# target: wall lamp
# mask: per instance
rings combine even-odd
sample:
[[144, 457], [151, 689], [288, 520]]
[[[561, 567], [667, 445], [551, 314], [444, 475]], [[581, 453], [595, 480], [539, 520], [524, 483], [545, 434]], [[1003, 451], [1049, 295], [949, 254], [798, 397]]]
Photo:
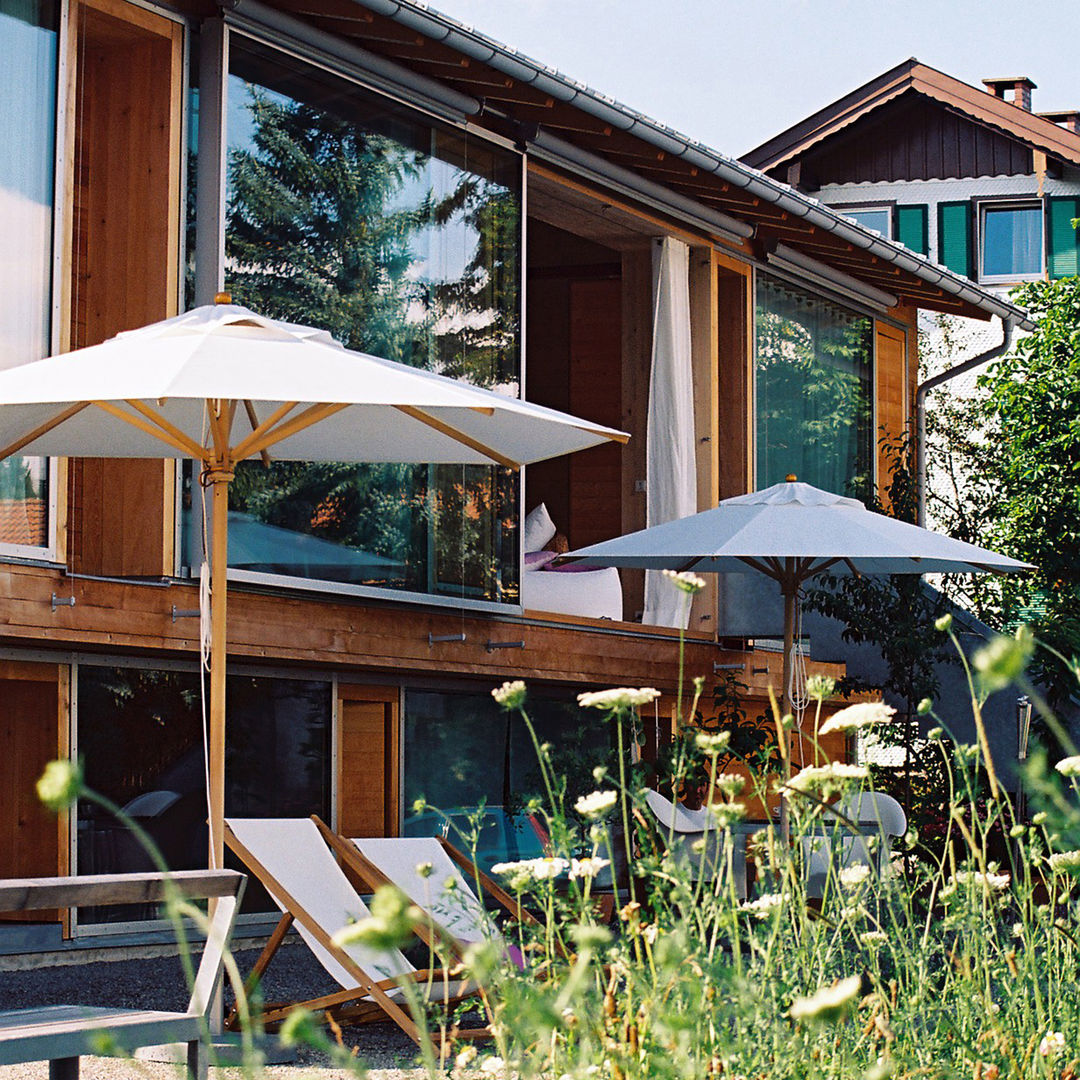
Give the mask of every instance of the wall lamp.
[[766, 247], [765, 258], [769, 265], [789, 273], [798, 278], [808, 279], [836, 294], [883, 311], [897, 306], [900, 300], [896, 295], [874, 287], [781, 243], [775, 243]]

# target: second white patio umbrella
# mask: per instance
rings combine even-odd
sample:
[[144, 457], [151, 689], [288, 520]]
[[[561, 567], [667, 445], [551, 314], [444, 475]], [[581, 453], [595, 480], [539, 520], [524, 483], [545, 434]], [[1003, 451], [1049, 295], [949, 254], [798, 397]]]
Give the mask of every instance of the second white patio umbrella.
[[624, 433], [418, 369], [346, 350], [323, 331], [264, 318], [244, 308], [225, 303], [202, 308], [113, 338], [101, 344], [0, 372], [0, 460], [12, 454], [149, 458], [190, 457], [201, 464], [203, 483], [212, 489], [213, 529], [211, 548], [211, 697], [208, 763], [212, 866], [220, 866], [223, 855], [227, 525], [228, 488], [237, 463], [259, 456], [301, 461], [496, 464], [512, 468], [611, 441], [626, 441]]

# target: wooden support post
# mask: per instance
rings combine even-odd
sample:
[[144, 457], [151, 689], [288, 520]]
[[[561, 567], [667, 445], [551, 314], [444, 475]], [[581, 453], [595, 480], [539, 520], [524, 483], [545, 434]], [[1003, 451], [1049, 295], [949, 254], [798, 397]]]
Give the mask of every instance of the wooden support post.
[[212, 492], [211, 595], [211, 633], [210, 716], [208, 743], [208, 767], [210, 791], [210, 840], [209, 863], [211, 869], [222, 869], [224, 840], [225, 726], [227, 591], [228, 494], [232, 471], [224, 467], [215, 466], [210, 469], [208, 477]]

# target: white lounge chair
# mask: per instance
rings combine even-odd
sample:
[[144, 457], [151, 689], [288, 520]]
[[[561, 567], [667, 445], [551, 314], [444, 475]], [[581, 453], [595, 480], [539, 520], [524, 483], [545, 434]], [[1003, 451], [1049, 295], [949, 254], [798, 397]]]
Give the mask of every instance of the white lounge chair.
[[[386, 1018], [394, 1021], [419, 1045], [422, 1036], [406, 1006], [401, 984], [409, 980], [424, 991], [431, 975], [431, 998], [449, 1007], [475, 993], [462, 983], [448, 980], [442, 971], [418, 971], [398, 949], [379, 951], [359, 945], [337, 946], [332, 939], [336, 932], [370, 912], [345, 875], [312, 819], [230, 819], [226, 821], [225, 841], [263, 885], [284, 914], [249, 976], [249, 983], [261, 977], [293, 924], [327, 973], [342, 990], [310, 1000], [263, 1006], [262, 1020], [267, 1026], [279, 1023], [295, 1008], [302, 1007], [330, 1014], [338, 1023], [357, 1023]], [[489, 1038], [489, 1028], [454, 1029], [455, 1038]]]
[[[696, 877], [711, 874], [714, 867], [721, 866], [726, 855], [724, 847], [724, 835], [709, 818], [708, 809], [690, 810], [673, 802], [657, 791], [648, 790], [645, 797], [649, 809], [659, 826], [658, 833], [666, 844], [671, 836], [670, 848], [674, 854], [683, 859]], [[731, 829], [732, 853], [732, 869], [737, 895], [741, 898], [746, 898], [746, 872], [745, 835], [741, 829]], [[694, 844], [705, 839], [707, 835], [709, 839], [702, 851], [693, 851]]]
[[[830, 863], [838, 870], [855, 865], [875, 866], [882, 875], [887, 875], [891, 867], [891, 838], [904, 835], [907, 830], [907, 820], [902, 806], [895, 798], [882, 792], [864, 791], [846, 797], [837, 804], [836, 813], [825, 811], [823, 817], [824, 835], [804, 838], [808, 897], [822, 897]], [[870, 837], [876, 837], [876, 850], [872, 850]], [[853, 831], [847, 822], [855, 824], [859, 831]]]

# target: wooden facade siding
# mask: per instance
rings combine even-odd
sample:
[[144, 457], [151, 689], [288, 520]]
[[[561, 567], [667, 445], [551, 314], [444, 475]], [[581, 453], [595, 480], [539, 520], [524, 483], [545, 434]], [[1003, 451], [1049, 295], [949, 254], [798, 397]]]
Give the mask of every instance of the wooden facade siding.
[[[1023, 175], [1033, 172], [1032, 150], [1020, 142], [912, 91], [872, 112], [804, 154], [801, 159], [804, 175], [811, 176], [816, 184], [924, 180], [982, 176]], [[775, 167], [772, 174], [786, 179], [787, 164]]]
[[[652, 685], [669, 692], [676, 685], [678, 640], [676, 631], [556, 616], [502, 616], [427, 609], [393, 602], [372, 603], [275, 595], [230, 587], [229, 660], [323, 668], [327, 672], [408, 682], [410, 678], [469, 678], [497, 682], [513, 677], [584, 688], [618, 685]], [[172, 619], [172, 609], [197, 607], [197, 588], [179, 584], [166, 588], [95, 580], [62, 579], [45, 567], [0, 565], [0, 592], [9, 597], [0, 620], [0, 647], [49, 645], [53, 649], [194, 659], [197, 654], [197, 619]], [[769, 684], [780, 687], [781, 655], [724, 650], [704, 634], [686, 636], [687, 676], [704, 675], [711, 685], [714, 663], [745, 663], [739, 678], [762, 700]], [[76, 595], [76, 605], [49, 612], [52, 592]], [[466, 643], [428, 643], [428, 636], [463, 633]], [[525, 641], [525, 648], [486, 650], [487, 641]], [[842, 674], [842, 665], [814, 663], [811, 670], [834, 675]]]

